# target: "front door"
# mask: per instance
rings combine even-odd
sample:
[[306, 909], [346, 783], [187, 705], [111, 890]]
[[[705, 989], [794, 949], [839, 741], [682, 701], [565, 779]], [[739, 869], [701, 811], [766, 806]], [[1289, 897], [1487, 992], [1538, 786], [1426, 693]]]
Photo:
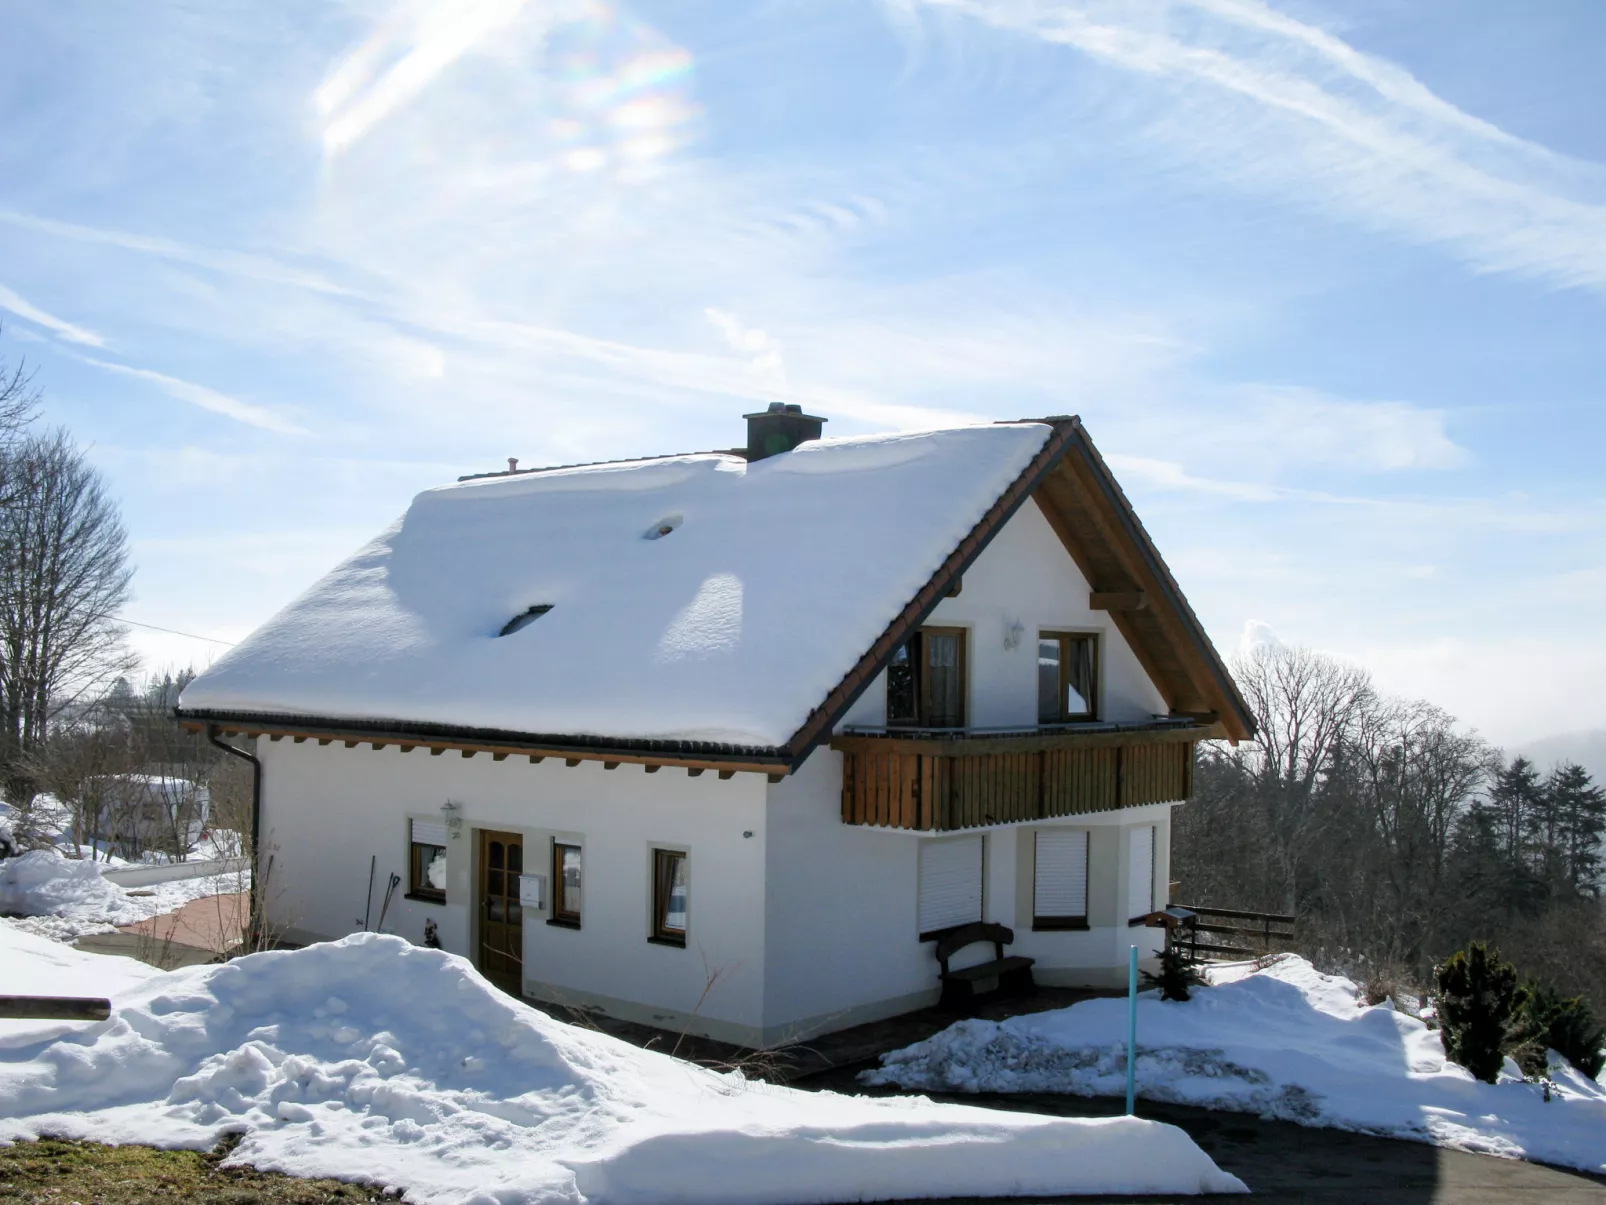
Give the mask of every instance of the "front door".
[[523, 931], [520, 898], [520, 878], [523, 872], [523, 837], [518, 834], [479, 829], [479, 954], [477, 965], [482, 974], [500, 987], [515, 994], [522, 994]]

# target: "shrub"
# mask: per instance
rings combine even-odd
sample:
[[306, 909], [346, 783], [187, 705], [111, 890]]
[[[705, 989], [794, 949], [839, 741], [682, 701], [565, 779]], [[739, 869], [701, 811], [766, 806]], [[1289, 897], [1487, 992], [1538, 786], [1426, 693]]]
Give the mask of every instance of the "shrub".
[[1606, 1065], [1606, 1031], [1597, 1020], [1588, 1001], [1582, 996], [1563, 998], [1550, 985], [1530, 980], [1520, 988], [1516, 997], [1512, 1053], [1527, 1075], [1537, 1077], [1548, 1073], [1548, 1051], [1554, 1050], [1588, 1078], [1595, 1079]]
[[1191, 989], [1205, 982], [1183, 950], [1169, 944], [1159, 955], [1159, 974], [1144, 971], [1142, 976], [1146, 987], [1160, 989], [1163, 999], [1183, 1002], [1189, 1001]]
[[1455, 953], [1435, 971], [1441, 1038], [1448, 1058], [1484, 1082], [1495, 1083], [1503, 1063], [1517, 992], [1517, 970], [1482, 943], [1474, 943], [1465, 951]]

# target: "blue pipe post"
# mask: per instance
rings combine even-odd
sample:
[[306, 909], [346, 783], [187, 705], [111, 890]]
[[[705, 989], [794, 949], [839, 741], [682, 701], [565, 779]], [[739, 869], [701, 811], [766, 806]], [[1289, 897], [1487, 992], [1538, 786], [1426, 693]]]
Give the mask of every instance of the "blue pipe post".
[[1139, 958], [1137, 945], [1132, 945], [1130, 949], [1129, 972], [1129, 1026], [1127, 1060], [1126, 1101], [1126, 1113], [1130, 1116], [1135, 1114], [1135, 1091], [1137, 1012], [1137, 991]]

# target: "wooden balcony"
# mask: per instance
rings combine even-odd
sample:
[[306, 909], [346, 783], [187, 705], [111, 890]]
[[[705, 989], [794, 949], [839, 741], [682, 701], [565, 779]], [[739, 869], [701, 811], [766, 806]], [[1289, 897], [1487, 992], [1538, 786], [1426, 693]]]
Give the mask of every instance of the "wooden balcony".
[[1223, 736], [1221, 726], [1189, 723], [1123, 727], [1091, 726], [990, 733], [953, 731], [885, 730], [844, 732], [830, 740], [830, 747], [844, 754], [842, 819], [849, 824], [938, 832], [1078, 815], [1154, 803], [1184, 801], [1192, 792], [1196, 742]]

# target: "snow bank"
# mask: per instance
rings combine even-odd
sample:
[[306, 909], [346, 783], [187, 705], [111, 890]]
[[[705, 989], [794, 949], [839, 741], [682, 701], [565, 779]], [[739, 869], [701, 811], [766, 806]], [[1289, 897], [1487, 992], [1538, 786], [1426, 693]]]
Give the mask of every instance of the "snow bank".
[[[1497, 1085], [1483, 1084], [1446, 1060], [1438, 1033], [1388, 1005], [1366, 1007], [1352, 981], [1322, 974], [1301, 958], [1287, 956], [1264, 971], [1230, 971], [1225, 982], [1197, 990], [1188, 1003], [1163, 1002], [1150, 992], [1139, 999], [1138, 1091], [1144, 1098], [1250, 1113], [1312, 1126], [1345, 1129], [1606, 1172], [1606, 1090], [1553, 1056], [1553, 1100], [1544, 1102], [1541, 1087], [1507, 1076]], [[864, 1083], [946, 1092], [1059, 1092], [1088, 1096], [1124, 1093], [1127, 1001], [1100, 998], [1063, 1009], [995, 1022], [965, 1020], [925, 1041], [884, 1056], [882, 1068], [863, 1075]]]
[[156, 884], [140, 889], [138, 895], [104, 878], [105, 863], [65, 857], [58, 849], [50, 848], [0, 860], [0, 913], [17, 914], [29, 920], [0, 921], [64, 943], [171, 912], [190, 900], [243, 890], [248, 885], [244, 874], [230, 873]]
[[336, 942], [151, 976], [120, 994], [113, 1018], [49, 1040], [0, 1043], [0, 1138], [61, 1134], [107, 1141], [202, 1147], [229, 1131], [245, 1131], [231, 1161], [305, 1175], [332, 1176], [398, 1186], [419, 1203], [633, 1202], [753, 1205], [963, 1195], [1245, 1191], [1175, 1127], [1134, 1119], [1063, 1119], [940, 1104], [917, 1098], [878, 1100], [777, 1088], [700, 1068], [562, 1023], [491, 988], [464, 959], [373, 933]]
[[[762, 746], [781, 745], [794, 733], [1044, 445], [1051, 428], [1028, 422], [810, 443], [753, 464], [729, 455], [694, 455], [481, 480], [423, 492], [394, 526], [323, 579], [183, 690], [182, 708], [448, 724], [539, 734], [699, 740]], [[540, 604], [553, 608], [511, 635], [498, 635], [513, 618]]]

